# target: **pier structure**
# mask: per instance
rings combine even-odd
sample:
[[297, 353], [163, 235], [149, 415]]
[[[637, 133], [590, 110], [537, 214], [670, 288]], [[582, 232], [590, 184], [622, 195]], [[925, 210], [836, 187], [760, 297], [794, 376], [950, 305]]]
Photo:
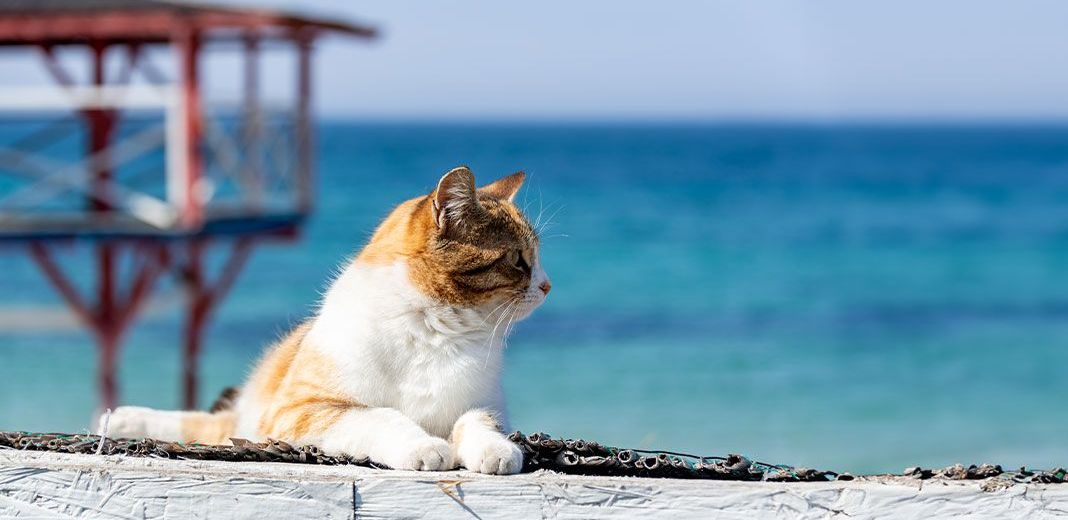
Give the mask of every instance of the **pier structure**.
[[[198, 405], [198, 361], [208, 318], [236, 279], [254, 246], [269, 240], [293, 240], [315, 205], [313, 128], [311, 108], [313, 43], [329, 33], [371, 40], [376, 34], [372, 27], [274, 10], [158, 0], [10, 0], [0, 3], [0, 61], [35, 52], [55, 84], [11, 86], [0, 89], [0, 245], [26, 252], [93, 336], [98, 352], [97, 374], [101, 406], [114, 407], [119, 400], [117, 372], [121, 341], [161, 277], [172, 274], [185, 293], [182, 339], [182, 406], [192, 409]], [[229, 53], [241, 64], [226, 70], [241, 90], [231, 105], [207, 103], [206, 75], [217, 81], [218, 69], [205, 70], [206, 54]], [[271, 105], [261, 93], [262, 53], [282, 51], [293, 65], [289, 72], [269, 74], [271, 81], [292, 84], [282, 105]], [[78, 265], [63, 261], [64, 254], [83, 247]]]

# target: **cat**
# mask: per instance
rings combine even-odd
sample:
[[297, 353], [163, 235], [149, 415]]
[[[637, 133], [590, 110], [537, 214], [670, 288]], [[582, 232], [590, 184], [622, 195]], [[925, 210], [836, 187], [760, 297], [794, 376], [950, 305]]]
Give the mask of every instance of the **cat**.
[[540, 262], [538, 234], [513, 202], [525, 178], [521, 171], [479, 188], [467, 166], [447, 171], [430, 194], [402, 202], [379, 226], [370, 240], [331, 284], [317, 313], [268, 350], [235, 396], [212, 412], [155, 410], [141, 407], [119, 406], [107, 420], [108, 436], [222, 444], [231, 438], [278, 439], [297, 445], [316, 445], [326, 453], [366, 458], [397, 470], [449, 470], [461, 466], [480, 473], [511, 474], [521, 470], [522, 452], [506, 438], [505, 404], [500, 385], [503, 343], [512, 323], [527, 316], [545, 300], [552, 286]]

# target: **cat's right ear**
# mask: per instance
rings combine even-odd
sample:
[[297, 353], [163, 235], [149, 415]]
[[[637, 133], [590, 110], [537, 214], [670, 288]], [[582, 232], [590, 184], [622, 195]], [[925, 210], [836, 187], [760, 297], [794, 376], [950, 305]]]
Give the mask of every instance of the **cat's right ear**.
[[448, 172], [440, 179], [436, 188], [432, 195], [433, 219], [439, 230], [446, 230], [449, 226], [458, 224], [461, 220], [464, 213], [477, 207], [477, 199], [474, 174], [466, 167], [462, 166], [453, 169]]

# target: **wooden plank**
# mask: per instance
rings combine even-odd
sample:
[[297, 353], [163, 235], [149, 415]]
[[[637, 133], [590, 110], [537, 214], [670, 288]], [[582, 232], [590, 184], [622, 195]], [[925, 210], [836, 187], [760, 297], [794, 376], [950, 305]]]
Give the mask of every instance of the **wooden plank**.
[[350, 466], [316, 466], [295, 464], [165, 460], [0, 450], [0, 517], [65, 518], [75, 516], [90, 518], [313, 518], [544, 518], [589, 519], [641, 517], [646, 520], [701, 518], [822, 518], [951, 517], [1047, 518], [1068, 514], [1068, 484], [1023, 484], [964, 481], [915, 480], [902, 477], [872, 477], [843, 482], [803, 483], [737, 482], [574, 476], [543, 472], [505, 477], [487, 476], [460, 471], [427, 473], [377, 470]]
[[0, 467], [0, 518], [26, 516], [52, 518], [132, 519], [137, 518], [281, 518], [297, 514], [311, 518], [352, 518], [352, 484], [348, 482], [308, 482], [268, 479], [215, 478], [104, 470], [56, 470], [44, 468]]

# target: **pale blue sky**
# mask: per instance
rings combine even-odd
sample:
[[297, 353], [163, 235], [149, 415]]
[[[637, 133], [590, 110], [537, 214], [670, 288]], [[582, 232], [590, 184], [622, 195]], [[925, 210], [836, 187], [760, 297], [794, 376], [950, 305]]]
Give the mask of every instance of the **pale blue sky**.
[[1068, 2], [1056, 0], [991, 1], [971, 0], [898, 0], [878, 3], [837, 0], [802, 1], [768, 0], [633, 2], [543, 0], [538, 2], [479, 1], [315, 0], [289, 1], [235, 0], [239, 3], [280, 6], [370, 22], [382, 28], [382, 38], [373, 44], [331, 38], [322, 43], [317, 59], [317, 106], [323, 115], [389, 118], [745, 119], [989, 118], [1056, 119], [1068, 117]]

